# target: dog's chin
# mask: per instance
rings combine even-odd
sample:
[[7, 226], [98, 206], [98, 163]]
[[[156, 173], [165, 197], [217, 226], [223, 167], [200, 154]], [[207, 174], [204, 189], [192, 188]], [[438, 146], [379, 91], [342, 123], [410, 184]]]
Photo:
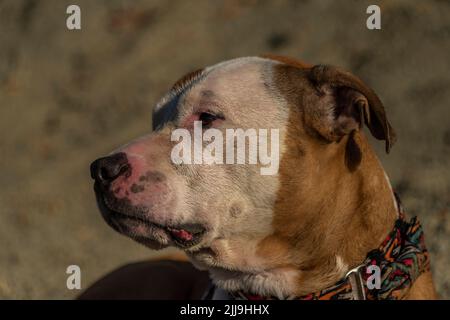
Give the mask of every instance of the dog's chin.
[[163, 228], [146, 221], [111, 210], [107, 209], [107, 214], [102, 214], [106, 222], [116, 231], [151, 249], [158, 250], [168, 247], [170, 244], [170, 237]]
[[181, 249], [188, 250], [200, 244], [206, 233], [206, 228], [199, 224], [163, 225], [149, 220], [146, 216], [145, 208], [139, 208], [123, 206], [119, 206], [120, 210], [115, 208], [116, 199], [111, 199], [111, 196], [95, 188], [98, 206], [101, 213], [108, 225], [118, 232], [152, 249], [159, 250], [170, 246], [174, 246]]

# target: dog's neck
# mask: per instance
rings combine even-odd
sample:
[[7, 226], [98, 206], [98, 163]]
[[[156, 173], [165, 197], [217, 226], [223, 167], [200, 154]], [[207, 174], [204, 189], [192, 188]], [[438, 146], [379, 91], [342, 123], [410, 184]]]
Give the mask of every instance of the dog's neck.
[[[273, 234], [262, 241], [259, 246], [258, 254], [265, 257], [268, 266], [267, 271], [255, 274], [221, 271], [212, 273], [213, 280], [226, 290], [242, 290], [265, 296], [277, 296], [281, 298], [304, 295], [324, 289], [332, 285], [344, 276], [347, 271], [362, 262], [369, 251], [378, 247], [393, 226], [398, 214], [393, 192], [385, 172], [366, 139], [362, 134], [358, 134], [357, 139], [363, 156], [357, 168], [352, 173], [342, 164], [345, 160], [345, 149], [338, 145], [319, 161], [317, 172], [307, 177], [298, 166], [298, 161], [292, 165], [296, 170], [290, 167], [289, 159], [284, 159], [286, 166], [280, 169], [281, 183], [279, 200], [276, 205], [273, 225], [275, 230]], [[289, 175], [289, 179], [283, 180], [284, 175]], [[311, 159], [313, 164], [318, 159]], [[310, 167], [304, 169], [315, 170]]]

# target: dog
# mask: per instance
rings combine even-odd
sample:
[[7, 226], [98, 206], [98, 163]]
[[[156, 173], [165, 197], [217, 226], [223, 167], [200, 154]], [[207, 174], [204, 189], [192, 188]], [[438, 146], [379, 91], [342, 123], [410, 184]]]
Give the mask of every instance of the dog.
[[[179, 80], [155, 107], [152, 120], [153, 131], [93, 162], [91, 168], [98, 205], [106, 222], [117, 231], [152, 249], [160, 249], [172, 246], [183, 250], [204, 280], [206, 270], [213, 284], [205, 294], [207, 298], [328, 299], [435, 299], [436, 295], [429, 266], [429, 256], [423, 241], [422, 229], [418, 221], [408, 223], [382, 166], [363, 131], [365, 126], [376, 139], [384, 141], [387, 153], [397, 139], [379, 97], [358, 77], [339, 68], [325, 65], [310, 65], [295, 59], [270, 55], [232, 59], [188, 74]], [[170, 155], [175, 143], [170, 135], [177, 127], [192, 131], [194, 121], [222, 132], [229, 128], [262, 128], [279, 130], [280, 163], [277, 174], [263, 176], [259, 170], [262, 164], [174, 164]], [[381, 273], [378, 287], [370, 289], [367, 283], [371, 275], [368, 266], [378, 264]], [[411, 271], [393, 271], [393, 263], [404, 263]], [[153, 290], [155, 297], [162, 286]], [[402, 281], [393, 281], [398, 276], [403, 276]]]

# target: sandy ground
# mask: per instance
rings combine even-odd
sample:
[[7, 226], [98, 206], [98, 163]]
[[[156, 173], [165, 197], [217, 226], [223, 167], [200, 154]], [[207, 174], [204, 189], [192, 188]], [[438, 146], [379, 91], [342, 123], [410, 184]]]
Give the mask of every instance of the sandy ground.
[[[395, 188], [400, 194], [409, 213], [419, 215], [424, 224], [437, 288], [442, 298], [450, 298], [450, 177], [449, 160], [450, 150], [449, 101], [450, 3], [445, 1], [134, 1], [19, 1], [0, 1], [0, 298], [72, 298], [79, 292], [66, 289], [66, 267], [74, 263], [81, 267], [83, 288], [108, 271], [124, 263], [148, 258], [156, 254], [109, 229], [97, 211], [88, 170], [90, 161], [150, 129], [151, 109], [156, 101], [175, 80], [188, 71], [229, 58], [269, 52], [297, 57], [310, 62], [340, 65], [354, 72], [371, 84], [384, 103], [400, 138], [389, 156], [383, 155], [381, 142], [376, 144], [378, 152]], [[80, 4], [82, 11], [82, 31], [68, 31], [65, 26], [65, 8], [72, 3]], [[365, 26], [367, 5], [378, 3], [382, 9], [382, 31], [369, 31]]]

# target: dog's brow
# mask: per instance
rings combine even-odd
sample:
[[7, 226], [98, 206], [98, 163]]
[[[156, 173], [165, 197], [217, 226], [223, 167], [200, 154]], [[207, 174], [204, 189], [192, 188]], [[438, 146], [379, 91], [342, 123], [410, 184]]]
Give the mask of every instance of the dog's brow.
[[223, 103], [219, 97], [212, 92], [214, 91], [209, 90], [205, 90], [206, 96], [201, 91], [200, 96], [201, 98], [197, 101], [193, 108], [192, 113], [209, 112], [210, 112], [222, 117], [225, 117], [226, 108], [223, 107]]
[[204, 90], [202, 91], [201, 91], [200, 95], [202, 96], [200, 97], [207, 98], [211, 98], [215, 96], [214, 92], [211, 90]]
[[158, 130], [162, 128], [166, 123], [171, 122], [177, 119], [179, 114], [179, 104], [180, 98], [184, 95], [190, 90], [202, 79], [207, 75], [201, 70], [196, 71], [188, 74], [178, 81], [174, 85], [171, 90], [161, 101], [157, 106], [154, 111], [152, 119], [152, 124], [153, 130]]

